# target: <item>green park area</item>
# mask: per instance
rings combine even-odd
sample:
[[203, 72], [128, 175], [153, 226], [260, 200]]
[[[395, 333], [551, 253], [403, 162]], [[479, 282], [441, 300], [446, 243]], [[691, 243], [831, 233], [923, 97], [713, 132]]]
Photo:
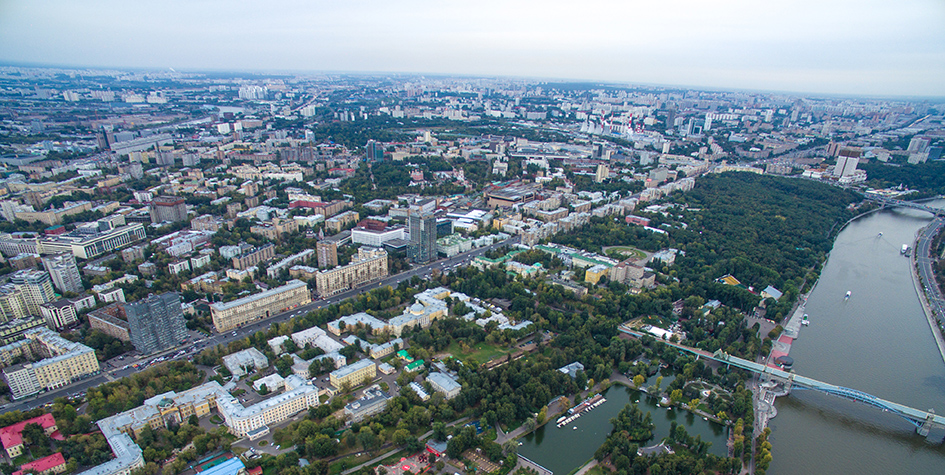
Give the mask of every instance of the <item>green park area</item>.
[[473, 345], [469, 345], [467, 342], [455, 341], [447, 348], [448, 352], [460, 360], [473, 362], [479, 366], [497, 357], [504, 356], [510, 352], [506, 349], [484, 342]]
[[605, 254], [609, 256], [616, 254], [625, 258], [630, 258], [636, 260], [640, 260], [646, 258], [646, 252], [631, 246], [608, 246], [601, 249]]

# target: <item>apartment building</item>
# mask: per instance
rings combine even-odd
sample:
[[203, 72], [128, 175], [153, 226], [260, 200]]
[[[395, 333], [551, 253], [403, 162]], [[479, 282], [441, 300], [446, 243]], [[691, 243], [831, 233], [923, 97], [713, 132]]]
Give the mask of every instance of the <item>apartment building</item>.
[[316, 283], [317, 291], [320, 296], [330, 296], [348, 289], [354, 288], [362, 284], [389, 276], [388, 267], [387, 252], [382, 249], [359, 248], [357, 257], [353, 258], [350, 264], [332, 269], [319, 272], [316, 276]]
[[25, 332], [25, 339], [10, 344], [0, 349], [0, 353], [13, 352], [13, 346], [30, 346], [29, 350], [20, 350], [25, 354], [44, 356], [47, 358], [31, 363], [22, 363], [4, 368], [3, 373], [15, 400], [40, 391], [54, 389], [65, 386], [75, 381], [99, 372], [100, 368], [93, 349], [79, 343], [68, 341], [46, 328], [39, 328]]
[[285, 285], [229, 302], [219, 302], [211, 305], [211, 315], [215, 328], [220, 332], [228, 331], [252, 321], [267, 318], [279, 312], [311, 302], [311, 296], [306, 283], [298, 280], [292, 280]]
[[275, 246], [270, 243], [255, 249], [245, 252], [238, 256], [232, 258], [233, 267], [240, 270], [255, 266], [260, 263], [274, 258], [275, 254]]

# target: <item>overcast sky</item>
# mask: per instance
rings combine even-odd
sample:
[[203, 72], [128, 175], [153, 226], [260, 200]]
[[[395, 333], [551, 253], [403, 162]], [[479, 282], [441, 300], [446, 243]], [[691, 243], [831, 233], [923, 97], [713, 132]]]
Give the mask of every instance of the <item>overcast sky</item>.
[[531, 1], [367, 0], [300, 1], [178, 0], [0, 0], [0, 62], [101, 67], [136, 67], [185, 70], [266, 70], [392, 72], [511, 76], [826, 93], [945, 96], [945, 0], [616, 0]]

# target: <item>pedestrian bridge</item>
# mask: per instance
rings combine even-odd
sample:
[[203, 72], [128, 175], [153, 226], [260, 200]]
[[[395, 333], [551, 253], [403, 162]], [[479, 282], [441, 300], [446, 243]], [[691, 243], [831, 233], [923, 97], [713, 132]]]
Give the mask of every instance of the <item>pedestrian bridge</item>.
[[912, 202], [889, 198], [869, 193], [864, 193], [863, 196], [868, 200], [879, 203], [884, 207], [901, 207], [919, 210], [931, 213], [936, 216], [945, 216], [945, 209], [932, 207], [921, 203]]
[[[938, 415], [932, 410], [925, 411], [882, 399], [861, 391], [834, 385], [763, 364], [730, 355], [720, 350], [712, 353], [666, 341], [662, 342], [684, 351], [758, 374], [767, 376], [774, 381], [783, 384], [787, 393], [792, 389], [805, 389], [814, 390], [863, 404], [892, 413], [906, 420], [916, 427], [916, 433], [927, 438], [933, 429], [945, 429], [945, 416]], [[644, 335], [621, 325], [618, 330], [638, 338]]]

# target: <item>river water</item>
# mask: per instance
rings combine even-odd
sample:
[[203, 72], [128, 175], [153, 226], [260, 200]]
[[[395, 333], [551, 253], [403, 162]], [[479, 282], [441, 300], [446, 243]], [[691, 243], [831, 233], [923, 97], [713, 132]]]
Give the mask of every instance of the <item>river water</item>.
[[[945, 364], [936, 346], [914, 288], [908, 259], [900, 255], [901, 244], [912, 245], [916, 232], [931, 220], [931, 215], [911, 210], [886, 210], [855, 220], [840, 233], [820, 278], [806, 305], [811, 325], [802, 329], [791, 350], [796, 373], [834, 384], [861, 390], [876, 396], [920, 409], [934, 408], [937, 413], [945, 414]], [[914, 426], [894, 415], [827, 395], [801, 390], [777, 400], [778, 415], [770, 423], [774, 458], [767, 473], [778, 475], [832, 473], [883, 474], [899, 473], [920, 474], [945, 472], [945, 446], [928, 443], [914, 432]], [[943, 208], [944, 199], [929, 204]], [[852, 291], [851, 299], [844, 301], [846, 291]]]
[[[637, 403], [644, 412], [650, 412], [655, 426], [653, 439], [641, 445], [654, 445], [668, 435], [673, 421], [680, 425], [684, 425], [691, 436], [700, 436], [703, 441], [711, 442], [710, 452], [723, 457], [727, 454], [725, 427], [705, 420], [690, 413], [676, 409], [668, 410], [657, 405], [658, 399], [620, 385], [614, 385], [603, 394], [607, 401], [566, 426], [559, 428], [552, 421], [519, 440], [523, 443], [517, 450], [520, 454], [552, 471], [556, 475], [567, 475], [594, 457], [595, 452], [604, 442], [612, 427], [609, 420], [617, 415], [627, 403]], [[672, 376], [663, 377], [662, 386], [664, 390], [672, 380]], [[647, 384], [655, 384], [655, 375]]]

